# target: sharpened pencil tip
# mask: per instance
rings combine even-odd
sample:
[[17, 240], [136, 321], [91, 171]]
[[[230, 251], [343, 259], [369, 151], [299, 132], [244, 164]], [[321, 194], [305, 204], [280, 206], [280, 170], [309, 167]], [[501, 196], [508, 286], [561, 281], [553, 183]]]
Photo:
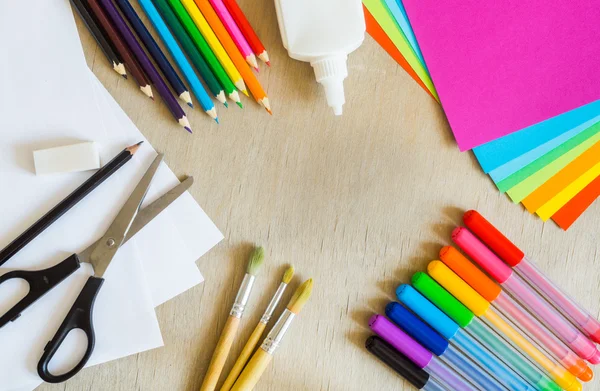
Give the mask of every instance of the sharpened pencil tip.
[[249, 97], [249, 95], [248, 91], [244, 89], [243, 91], [242, 89], [242, 93], [246, 96]]
[[153, 96], [150, 96], [149, 98], [154, 101], [155, 100]]
[[127, 80], [128, 78], [126, 74], [121, 75], [123, 78]]
[[141, 141], [137, 143], [126, 148], [126, 150], [130, 152], [131, 155], [133, 155], [136, 153], [140, 146], [143, 142], [144, 141]]
[[229, 106], [227, 102], [225, 102], [223, 103], [226, 108], [230, 107]]
[[236, 103], [239, 107], [243, 109], [243, 105], [242, 102], [236, 102]]
[[187, 127], [183, 127], [191, 134], [193, 133], [191, 128], [186, 126]]
[[255, 70], [258, 74], [260, 72], [258, 67], [254, 67]]
[[193, 109], [194, 107], [192, 103], [187, 103], [188, 106]]
[[269, 68], [271, 65], [270, 61], [267, 61], [266, 63]]
[[215, 117], [215, 122], [218, 124], [220, 124], [218, 117], [216, 119]]
[[268, 113], [272, 116], [273, 114], [272, 110], [265, 108]]

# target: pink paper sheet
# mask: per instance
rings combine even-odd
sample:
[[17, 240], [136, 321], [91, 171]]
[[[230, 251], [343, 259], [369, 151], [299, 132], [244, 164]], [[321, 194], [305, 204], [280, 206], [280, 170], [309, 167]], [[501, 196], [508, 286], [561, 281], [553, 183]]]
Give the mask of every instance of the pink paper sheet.
[[460, 149], [464, 151], [506, 135], [596, 100], [600, 98], [600, 29], [597, 24], [600, 19], [600, 8], [596, 2], [587, 0], [512, 0], [492, 1], [470, 0], [403, 0], [408, 15], [442, 104]]

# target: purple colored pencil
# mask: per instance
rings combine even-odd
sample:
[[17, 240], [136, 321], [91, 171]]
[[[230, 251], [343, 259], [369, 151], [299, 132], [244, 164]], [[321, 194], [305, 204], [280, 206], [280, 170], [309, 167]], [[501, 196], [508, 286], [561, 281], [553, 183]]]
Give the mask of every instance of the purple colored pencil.
[[459, 391], [476, 391], [478, 390], [468, 383], [431, 353], [385, 317], [381, 315], [374, 314], [369, 321], [369, 328], [397, 350], [427, 372], [434, 378], [454, 390]]
[[133, 53], [142, 68], [156, 88], [159, 94], [172, 114], [179, 124], [185, 128], [188, 132], [192, 132], [189, 122], [184, 112], [160, 75], [139, 43], [121, 15], [111, 0], [90, 0], [88, 1], [100, 2], [115, 26]]

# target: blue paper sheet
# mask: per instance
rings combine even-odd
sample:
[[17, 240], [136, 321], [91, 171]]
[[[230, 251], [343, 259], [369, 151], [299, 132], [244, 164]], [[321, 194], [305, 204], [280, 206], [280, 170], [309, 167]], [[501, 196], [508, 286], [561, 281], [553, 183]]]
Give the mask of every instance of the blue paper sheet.
[[[536, 124], [501, 138], [472, 149], [484, 172], [487, 173], [520, 156], [527, 153], [584, 123], [600, 115], [600, 100], [598, 100], [542, 122]], [[543, 155], [535, 156], [536, 159]]]
[[600, 115], [590, 120], [583, 123], [547, 142], [512, 160], [490, 171], [489, 174], [493, 181], [497, 183], [501, 181], [536, 160], [540, 157], [551, 151], [590, 127], [599, 121], [600, 121]]
[[397, 24], [404, 35], [407, 39], [413, 51], [418, 58], [422, 65], [426, 68], [424, 60], [419, 47], [417, 43], [416, 38], [412, 29], [409, 22], [406, 12], [400, 0], [384, 0], [385, 3], [388, 9], [391, 13]]

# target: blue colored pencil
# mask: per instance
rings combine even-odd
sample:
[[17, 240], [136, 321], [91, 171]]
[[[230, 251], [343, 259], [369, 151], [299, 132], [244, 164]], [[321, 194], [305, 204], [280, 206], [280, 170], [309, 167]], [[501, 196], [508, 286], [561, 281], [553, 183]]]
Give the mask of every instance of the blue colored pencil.
[[168, 60], [131, 5], [128, 0], [115, 0], [118, 6], [133, 29], [151, 55], [172, 88], [187, 105], [193, 108], [192, 101], [189, 92]]
[[112, 2], [112, 0], [87, 0], [91, 3], [98, 2], [102, 5], [113, 25], [117, 29], [143, 70], [157, 90], [169, 110], [178, 123], [191, 133], [191, 128], [189, 122], [184, 112], [156, 69], [140, 45], [132, 32]]
[[204, 88], [184, 54], [154, 5], [150, 0], [137, 0], [158, 33], [171, 55], [175, 60], [191, 88], [192, 91], [204, 110], [213, 118], [218, 122], [216, 111], [214, 104]]

